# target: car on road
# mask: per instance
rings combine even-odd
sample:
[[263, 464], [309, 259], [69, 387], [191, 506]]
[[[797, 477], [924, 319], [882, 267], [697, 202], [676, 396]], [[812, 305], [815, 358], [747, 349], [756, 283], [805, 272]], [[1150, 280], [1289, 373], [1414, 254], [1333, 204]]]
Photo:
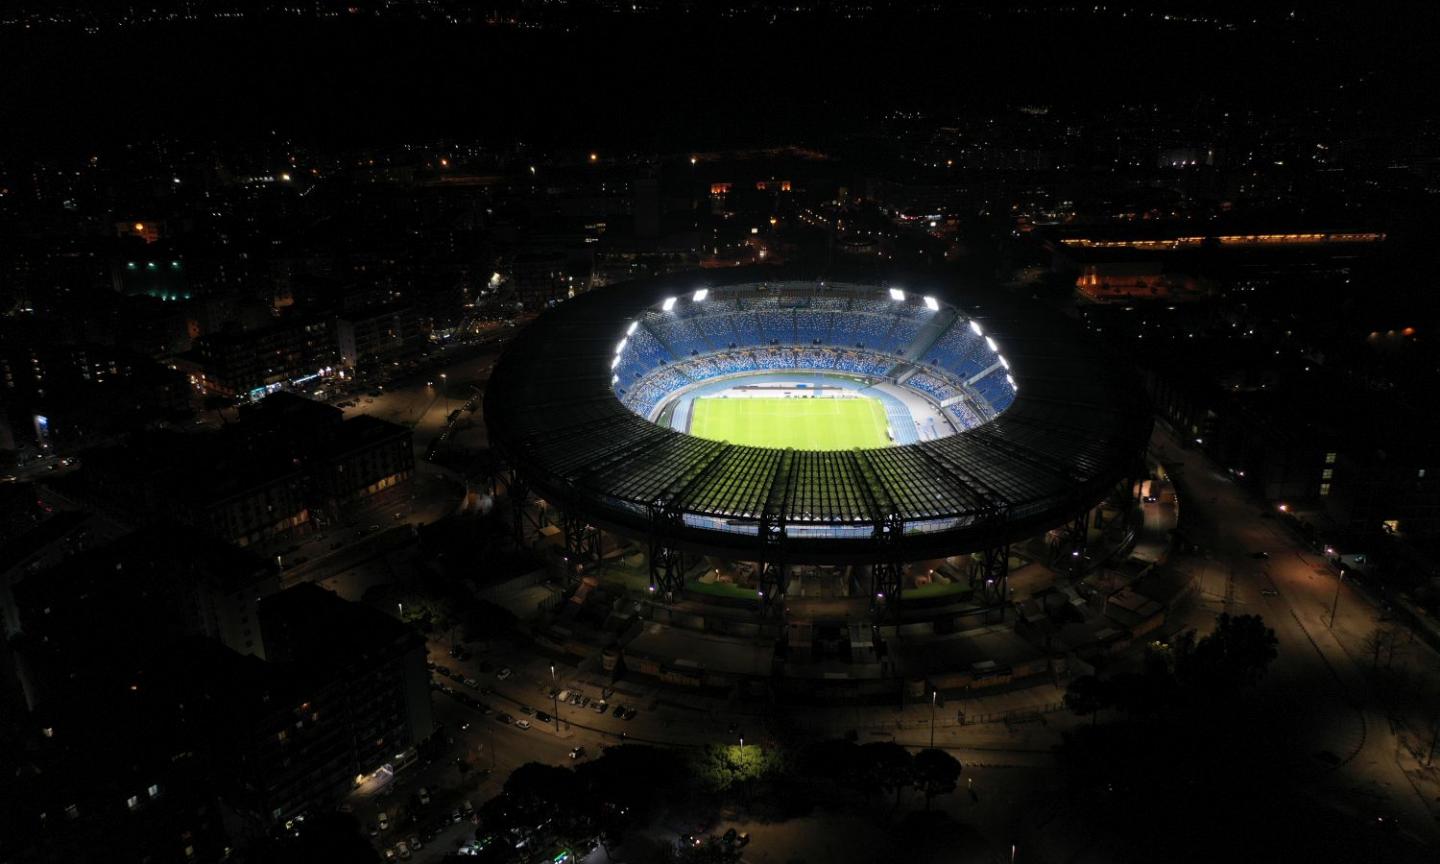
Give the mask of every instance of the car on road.
[[621, 704], [617, 704], [613, 710], [612, 717], [619, 719], [623, 718], [627, 707]]
[[559, 702], [568, 703], [571, 691], [567, 690], [561, 690], [554, 698]]
[[549, 723], [553, 718], [546, 712], [536, 710], [535, 715], [534, 715], [537, 722], [544, 723]]
[[466, 677], [463, 683], [470, 688], [479, 690], [480, 683], [477, 679]]
[[1262, 597], [1273, 598], [1279, 596], [1277, 591], [1274, 589], [1267, 588], [1265, 589], [1261, 589], [1260, 593]]
[[531, 728], [531, 725], [529, 721], [524, 719], [516, 721], [514, 725], [518, 728], [522, 730], [527, 730]]
[[509, 714], [505, 712], [498, 713], [495, 718], [500, 723], [508, 725], [514, 722], [514, 718]]
[[383, 810], [381, 810], [378, 815], [378, 820], [379, 830], [382, 832], [388, 830], [389, 826], [389, 818], [387, 812]]
[[509, 678], [513, 673], [511, 669], [507, 666], [502, 668], [496, 672], [496, 678], [503, 681]]
[[408, 860], [411, 856], [411, 852], [406, 841], [399, 841], [395, 847], [398, 857], [403, 860]]
[[602, 715], [606, 713], [608, 709], [608, 703], [602, 700], [593, 704], [592, 708], [596, 713]]
[[1257, 560], [1265, 560], [1270, 557], [1268, 552], [1262, 551], [1258, 551], [1251, 553], [1251, 558]]
[[534, 709], [527, 705], [519, 705], [519, 711], [524, 714], [531, 717], [534, 713]]
[[627, 708], [622, 718], [626, 721], [630, 721], [637, 715], [638, 711], [632, 707]]
[[421, 838], [417, 835], [412, 835], [408, 840], [411, 851], [417, 851], [424, 847]]
[[572, 760], [577, 760], [583, 758], [586, 754], [586, 749], [582, 746], [575, 746], [569, 753], [569, 758]]
[[417, 799], [422, 806], [430, 804], [430, 797], [427, 788], [422, 786], [417, 791]]

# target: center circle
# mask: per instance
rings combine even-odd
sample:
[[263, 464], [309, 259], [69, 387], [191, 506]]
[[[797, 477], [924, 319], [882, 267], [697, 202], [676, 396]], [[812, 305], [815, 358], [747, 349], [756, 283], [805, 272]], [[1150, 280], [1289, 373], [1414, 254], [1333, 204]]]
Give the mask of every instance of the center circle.
[[780, 290], [761, 284], [705, 288], [663, 299], [627, 323], [611, 359], [612, 389], [627, 408], [651, 422], [699, 437], [750, 446], [824, 451], [908, 445], [947, 437], [994, 420], [1014, 402], [1016, 390], [1008, 359], [980, 322], [948, 304], [895, 287], [816, 283]]

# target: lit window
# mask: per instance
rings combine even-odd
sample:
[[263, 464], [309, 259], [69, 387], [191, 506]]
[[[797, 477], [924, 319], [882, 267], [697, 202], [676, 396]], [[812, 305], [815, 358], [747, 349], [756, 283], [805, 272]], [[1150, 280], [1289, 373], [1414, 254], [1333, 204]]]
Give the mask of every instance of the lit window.
[[1322, 479], [1329, 480], [1333, 478], [1333, 469], [1329, 468], [1325, 468], [1322, 472]]
[[1426, 475], [1426, 469], [1420, 468], [1422, 469], [1418, 469], [1417, 475], [1417, 479], [1424, 479]]
[[1325, 455], [1325, 464], [1329, 465], [1335, 463], [1337, 458], [1337, 453], [1333, 452], [1327, 452]]
[[139, 800], [137, 796], [131, 796], [126, 799], [127, 806], [131, 811], [138, 809]]
[[153, 784], [148, 787], [147, 791], [150, 798], [157, 798], [160, 793], [160, 788], [158, 784]]
[[1331, 487], [1330, 483], [1327, 482], [1320, 484], [1319, 495], [1323, 497], [1329, 496]]

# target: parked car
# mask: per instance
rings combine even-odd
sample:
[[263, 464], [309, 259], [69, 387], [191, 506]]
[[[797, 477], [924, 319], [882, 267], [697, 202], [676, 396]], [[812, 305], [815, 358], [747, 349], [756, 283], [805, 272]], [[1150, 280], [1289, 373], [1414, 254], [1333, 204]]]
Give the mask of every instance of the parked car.
[[496, 672], [496, 678], [503, 681], [509, 678], [513, 673], [511, 669], [507, 666], [502, 668]]
[[572, 760], [577, 760], [584, 757], [586, 754], [586, 749], [582, 746], [575, 746], [570, 752], [568, 757]]
[[529, 721], [524, 719], [522, 719], [515, 722], [516, 727], [522, 730], [527, 730], [531, 728], [531, 725]]
[[638, 713], [637, 709], [631, 707], [626, 709], [623, 719], [626, 721], [632, 720]]
[[379, 830], [383, 832], [389, 829], [389, 818], [387, 812], [381, 809], [378, 816], [378, 820]]
[[533, 716], [535, 712], [534, 709], [527, 705], [521, 705], [518, 710], [523, 714], [529, 716]]
[[604, 700], [594, 703], [592, 708], [595, 712], [602, 715], [606, 713], [608, 709], [608, 704]]
[[509, 725], [514, 722], [514, 718], [509, 714], [505, 712], [498, 713], [495, 718], [498, 722]]
[[553, 718], [546, 712], [537, 710], [534, 715], [537, 722], [544, 723], [549, 723]]
[[422, 786], [417, 791], [417, 797], [419, 802], [422, 806], [430, 804], [430, 798], [427, 788]]
[[624, 717], [626, 709], [625, 705], [617, 704], [613, 710], [612, 717], [619, 719]]

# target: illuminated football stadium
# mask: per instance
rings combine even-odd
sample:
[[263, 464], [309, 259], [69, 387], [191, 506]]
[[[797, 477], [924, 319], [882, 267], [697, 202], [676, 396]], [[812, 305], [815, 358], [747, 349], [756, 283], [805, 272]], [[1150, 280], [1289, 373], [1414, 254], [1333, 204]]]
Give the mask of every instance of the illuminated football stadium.
[[602, 532], [638, 541], [647, 552], [651, 591], [672, 598], [687, 590], [687, 576], [704, 557], [747, 562], [745, 584], [762, 614], [783, 603], [792, 572], [815, 565], [861, 570], [865, 585], [853, 592], [878, 612], [899, 610], [909, 563], [971, 555], [977, 602], [1003, 602], [1009, 543], [1075, 524], [1084, 538], [1084, 520], [1095, 505], [1137, 477], [1150, 428], [1149, 414], [1132, 377], [1073, 323], [1003, 295], [923, 282], [864, 283], [807, 277], [758, 279], [752, 271], [667, 277], [602, 288], [558, 305], [519, 334], [495, 368], [484, 403], [492, 447], [508, 469], [505, 481], [522, 500], [533, 494], [564, 513], [566, 547], [577, 560], [593, 552]]

